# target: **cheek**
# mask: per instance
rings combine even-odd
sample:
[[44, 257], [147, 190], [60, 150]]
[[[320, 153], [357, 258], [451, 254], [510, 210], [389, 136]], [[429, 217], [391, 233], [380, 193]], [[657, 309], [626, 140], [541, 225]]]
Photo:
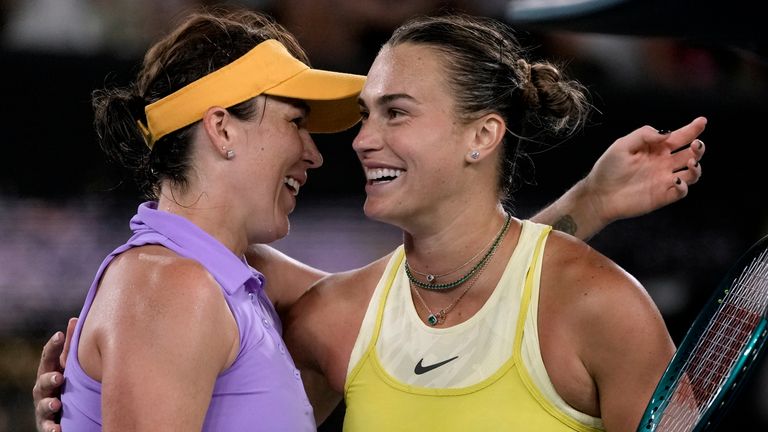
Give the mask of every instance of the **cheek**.
[[275, 154], [275, 159], [282, 159], [291, 162], [300, 159], [304, 148], [301, 132], [294, 126], [288, 123], [286, 127], [282, 128], [273, 135], [270, 144], [273, 146], [271, 152]]
[[301, 143], [295, 130], [288, 129], [284, 130], [273, 130], [269, 135], [266, 135], [261, 143], [256, 144], [255, 151], [264, 171], [268, 171], [274, 168], [278, 168], [285, 165], [287, 160], [295, 160], [301, 156]]

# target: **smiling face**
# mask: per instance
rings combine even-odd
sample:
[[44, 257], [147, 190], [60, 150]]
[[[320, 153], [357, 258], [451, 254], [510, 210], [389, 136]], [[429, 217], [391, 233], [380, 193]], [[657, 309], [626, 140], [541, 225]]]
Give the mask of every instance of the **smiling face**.
[[300, 187], [307, 181], [307, 170], [322, 165], [322, 158], [313, 141], [305, 127], [308, 112], [305, 104], [295, 100], [271, 97], [260, 97], [255, 102], [261, 105], [263, 111], [253, 119], [241, 122], [244, 140], [237, 147], [232, 169], [242, 170], [239, 174], [230, 177], [244, 183], [231, 185], [235, 194], [248, 194], [250, 205], [246, 219], [250, 242], [268, 243], [288, 235], [289, 227], [288, 215], [294, 210]]
[[466, 167], [465, 158], [473, 132], [472, 127], [459, 120], [455, 113], [455, 103], [444, 77], [445, 69], [440, 60], [440, 52], [427, 46], [405, 43], [393, 47], [388, 45], [380, 52], [370, 70], [360, 97], [363, 124], [353, 144], [367, 176], [365, 214], [371, 218], [393, 224], [405, 229], [416, 224], [429, 224], [436, 215], [446, 215], [465, 204], [469, 186], [463, 174]]

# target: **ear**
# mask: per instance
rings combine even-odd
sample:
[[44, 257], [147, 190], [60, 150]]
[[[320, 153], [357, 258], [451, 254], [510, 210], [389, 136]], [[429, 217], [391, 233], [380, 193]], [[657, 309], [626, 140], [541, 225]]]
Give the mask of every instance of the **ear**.
[[474, 121], [472, 125], [472, 135], [465, 158], [467, 162], [474, 163], [487, 157], [494, 152], [501, 143], [506, 133], [506, 124], [503, 118], [497, 113], [489, 113]]
[[234, 134], [232, 117], [226, 109], [221, 107], [215, 106], [206, 110], [201, 121], [203, 130], [213, 150], [218, 153], [224, 158], [231, 158], [226, 154], [234, 150]]

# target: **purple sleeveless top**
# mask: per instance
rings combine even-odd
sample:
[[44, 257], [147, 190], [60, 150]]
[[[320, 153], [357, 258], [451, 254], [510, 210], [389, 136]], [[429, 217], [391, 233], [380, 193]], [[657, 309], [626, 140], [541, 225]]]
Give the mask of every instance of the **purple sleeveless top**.
[[63, 404], [62, 427], [64, 432], [100, 431], [102, 422], [101, 403], [101, 384], [85, 374], [78, 361], [78, 343], [83, 324], [95, 296], [97, 284], [107, 266], [116, 256], [132, 247], [150, 244], [162, 245], [182, 256], [196, 260], [206, 268], [217, 281], [238, 325], [240, 346], [235, 362], [217, 377], [203, 427], [203, 431], [316, 431], [312, 408], [307, 399], [300, 376], [281, 338], [281, 325], [275, 309], [263, 290], [264, 278], [216, 240], [191, 222], [179, 216], [157, 210], [154, 201], [139, 205], [138, 213], [132, 219], [130, 225], [134, 234], [125, 245], [119, 247], [103, 261], [89, 290], [76, 327], [67, 361], [62, 399]]

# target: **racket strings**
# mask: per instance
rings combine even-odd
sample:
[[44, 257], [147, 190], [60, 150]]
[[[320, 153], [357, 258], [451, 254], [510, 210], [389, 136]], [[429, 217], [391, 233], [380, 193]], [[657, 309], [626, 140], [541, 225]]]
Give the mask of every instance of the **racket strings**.
[[768, 305], [768, 250], [765, 250], [746, 267], [720, 300], [720, 304], [710, 320], [682, 366], [682, 372], [674, 383], [670, 385], [673, 389], [659, 426], [659, 431], [690, 431], [702, 417], [722, 389], [743, 348], [751, 338], [752, 333], [766, 313]]
[[[716, 313], [705, 331], [700, 350], [696, 353], [704, 356], [693, 370], [695, 376], [700, 376], [701, 386], [695, 385], [693, 390], [700, 390], [704, 394], [711, 394], [721, 383], [722, 379], [736, 361], [743, 346], [749, 339], [753, 330], [759, 322], [767, 301], [766, 290], [768, 279], [760, 273], [765, 273], [768, 266], [765, 261], [755, 260], [742, 274], [740, 278], [734, 282], [733, 286], [722, 301], [721, 307]], [[702, 375], [702, 371], [708, 371]]]

